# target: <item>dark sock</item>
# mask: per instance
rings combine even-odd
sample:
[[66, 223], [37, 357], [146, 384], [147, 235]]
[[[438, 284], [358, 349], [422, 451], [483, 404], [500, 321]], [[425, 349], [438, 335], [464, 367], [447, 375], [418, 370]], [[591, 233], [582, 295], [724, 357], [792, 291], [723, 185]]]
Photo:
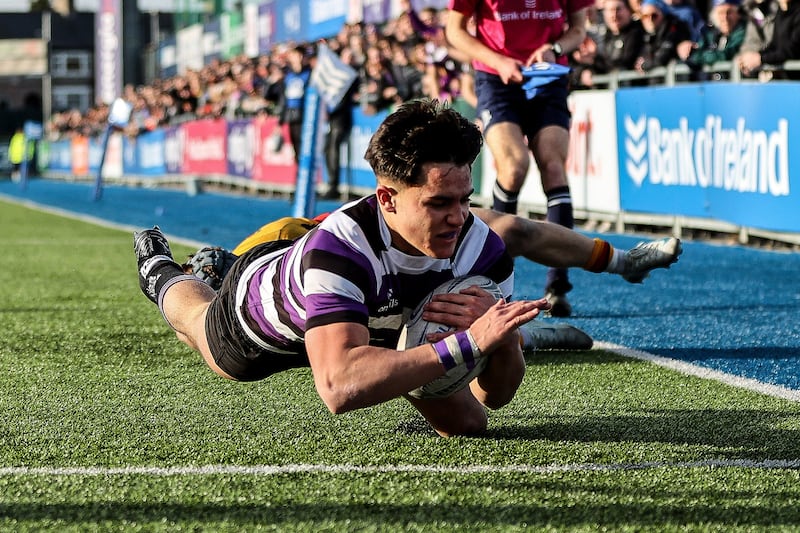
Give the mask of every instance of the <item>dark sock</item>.
[[562, 186], [546, 192], [547, 204], [547, 220], [549, 221], [571, 229], [574, 227], [573, 208], [569, 186]]
[[518, 193], [510, 192], [502, 187], [496, 181], [493, 190], [493, 210], [504, 213], [517, 214]]
[[163, 303], [165, 294], [168, 288], [174, 284], [183, 281], [192, 281], [204, 283], [193, 275], [184, 273], [183, 269], [176, 263], [163, 260], [154, 266], [146, 277], [140, 276], [143, 292], [152, 302], [156, 304], [164, 319], [174, 330], [175, 328], [164, 311]]
[[[192, 278], [194, 276], [187, 275], [177, 263], [161, 258], [151, 267], [148, 267], [148, 260], [145, 260], [139, 267], [141, 288], [144, 294], [154, 303], [159, 305], [161, 293], [165, 286], [170, 285], [179, 277]], [[142, 270], [148, 272], [143, 275]]]
[[[562, 186], [546, 192], [547, 202], [547, 221], [572, 229], [574, 226], [574, 221], [573, 208], [569, 186]], [[546, 288], [557, 294], [564, 294], [573, 288], [568, 279], [568, 271], [564, 268], [549, 268], [547, 274], [547, 281]]]

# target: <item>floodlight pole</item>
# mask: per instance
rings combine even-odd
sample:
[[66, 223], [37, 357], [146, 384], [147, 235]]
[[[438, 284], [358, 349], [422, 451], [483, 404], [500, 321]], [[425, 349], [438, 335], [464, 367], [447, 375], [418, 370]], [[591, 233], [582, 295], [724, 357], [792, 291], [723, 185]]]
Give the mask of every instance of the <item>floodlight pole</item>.
[[52, 16], [50, 10], [44, 8], [41, 12], [41, 32], [45, 47], [46, 59], [46, 70], [42, 77], [42, 123], [48, 125], [52, 110], [52, 88], [51, 65], [51, 46], [52, 24]]
[[150, 42], [154, 49], [157, 50], [160, 39], [159, 11], [150, 11]]

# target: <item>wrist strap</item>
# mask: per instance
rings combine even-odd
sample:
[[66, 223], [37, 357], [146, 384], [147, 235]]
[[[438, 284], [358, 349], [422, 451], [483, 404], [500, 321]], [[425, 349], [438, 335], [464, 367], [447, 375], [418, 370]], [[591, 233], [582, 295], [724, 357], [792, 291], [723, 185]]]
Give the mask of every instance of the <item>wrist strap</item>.
[[434, 343], [433, 346], [442, 365], [448, 370], [462, 364], [466, 364], [469, 370], [475, 367], [475, 360], [481, 356], [481, 352], [469, 330], [456, 332], [456, 333]]

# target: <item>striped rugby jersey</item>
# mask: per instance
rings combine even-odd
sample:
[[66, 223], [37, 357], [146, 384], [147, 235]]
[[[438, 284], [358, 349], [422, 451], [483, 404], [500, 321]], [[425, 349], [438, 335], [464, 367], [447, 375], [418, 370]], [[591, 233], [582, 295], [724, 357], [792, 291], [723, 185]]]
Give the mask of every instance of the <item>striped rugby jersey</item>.
[[456, 277], [482, 273], [497, 282], [506, 298], [510, 298], [513, 287], [513, 261], [506, 251], [503, 241], [482, 221], [470, 213], [452, 259], [437, 259], [426, 256], [410, 256], [392, 247], [389, 230], [373, 195], [343, 206], [289, 248], [254, 260], [244, 272], [237, 286], [237, 311], [239, 319], [249, 337], [263, 348], [278, 353], [304, 353], [303, 333], [312, 327], [341, 322], [363, 323], [370, 331], [370, 345], [395, 348], [403, 322], [419, 302], [441, 284]]

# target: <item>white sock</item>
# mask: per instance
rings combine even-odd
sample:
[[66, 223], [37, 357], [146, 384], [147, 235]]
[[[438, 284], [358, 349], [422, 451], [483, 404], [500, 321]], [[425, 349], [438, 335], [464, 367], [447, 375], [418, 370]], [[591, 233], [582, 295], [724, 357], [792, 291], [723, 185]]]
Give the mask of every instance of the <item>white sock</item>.
[[624, 272], [625, 266], [625, 258], [628, 251], [621, 250], [614, 247], [608, 265], [605, 270], [606, 272], [620, 274]]

